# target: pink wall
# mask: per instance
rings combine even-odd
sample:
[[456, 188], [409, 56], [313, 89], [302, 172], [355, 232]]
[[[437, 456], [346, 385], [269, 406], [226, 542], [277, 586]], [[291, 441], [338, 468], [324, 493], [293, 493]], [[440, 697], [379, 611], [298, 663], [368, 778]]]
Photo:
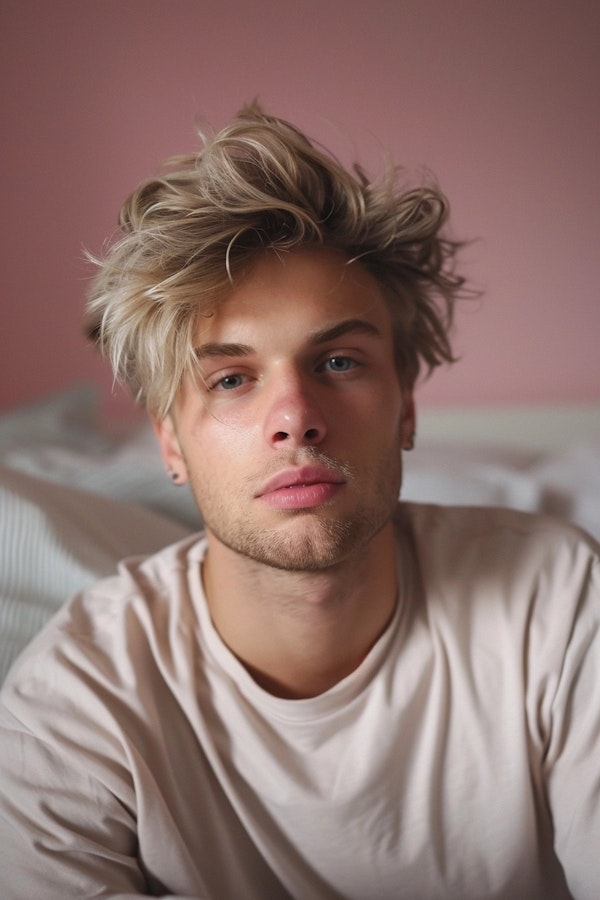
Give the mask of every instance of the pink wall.
[[372, 169], [378, 168], [382, 145], [390, 147], [396, 160], [433, 169], [452, 201], [456, 235], [481, 238], [466, 253], [471, 278], [486, 291], [483, 301], [466, 305], [459, 319], [457, 346], [464, 360], [447, 373], [440, 373], [422, 390], [422, 401], [432, 405], [599, 400], [600, 396], [600, 303], [598, 297], [598, 256], [600, 132], [598, 122], [600, 7], [596, 0], [370, 0], [304, 0], [295, 4], [272, 0], [3, 0], [0, 12], [0, 56], [3, 208], [0, 408], [8, 408], [83, 378], [97, 380], [109, 393], [111, 379], [80, 336], [80, 312], [87, 271], [80, 252], [83, 245], [98, 250], [112, 228], [120, 202], [133, 186], [152, 172], [164, 156], [195, 147], [194, 116], [202, 114], [219, 127], [246, 100], [258, 95], [269, 110], [291, 118], [350, 162], [356, 154]]

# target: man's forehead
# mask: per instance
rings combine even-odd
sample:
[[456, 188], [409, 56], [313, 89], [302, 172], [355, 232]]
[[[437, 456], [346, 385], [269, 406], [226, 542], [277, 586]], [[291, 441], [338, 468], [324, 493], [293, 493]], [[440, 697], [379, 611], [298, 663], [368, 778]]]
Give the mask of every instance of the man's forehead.
[[[370, 338], [379, 339], [384, 337], [381, 328], [369, 320], [354, 317], [352, 318], [345, 318], [328, 326], [315, 330], [304, 335], [305, 342], [316, 347], [347, 337], [355, 335], [362, 335]], [[198, 360], [220, 357], [237, 357], [251, 355], [254, 351], [254, 347], [250, 344], [236, 342], [207, 340], [195, 346], [195, 355]]]
[[365, 333], [374, 327], [380, 329], [382, 314], [387, 308], [381, 286], [359, 262], [351, 262], [340, 253], [319, 247], [302, 249], [282, 254], [273, 252], [261, 254], [254, 265], [234, 284], [229, 292], [222, 294], [213, 307], [209, 316], [199, 316], [195, 345], [220, 341], [227, 332], [227, 342], [235, 343], [238, 339], [235, 331], [260, 330], [274, 320], [296, 321], [309, 338], [319, 342], [319, 334], [334, 329], [349, 330], [348, 322], [353, 321], [352, 330]]

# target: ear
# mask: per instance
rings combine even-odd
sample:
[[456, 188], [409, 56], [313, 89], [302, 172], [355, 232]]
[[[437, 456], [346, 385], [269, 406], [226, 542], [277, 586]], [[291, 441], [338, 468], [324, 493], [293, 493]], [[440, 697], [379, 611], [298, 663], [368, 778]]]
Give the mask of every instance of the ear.
[[416, 411], [414, 397], [412, 391], [405, 391], [404, 395], [403, 410], [401, 420], [401, 438], [403, 450], [412, 450], [414, 446], [416, 430]]
[[164, 419], [159, 419], [151, 415], [150, 419], [158, 444], [162, 460], [170, 477], [175, 484], [182, 485], [188, 481], [188, 475], [185, 460], [177, 434], [175, 425], [172, 415], [168, 414]]

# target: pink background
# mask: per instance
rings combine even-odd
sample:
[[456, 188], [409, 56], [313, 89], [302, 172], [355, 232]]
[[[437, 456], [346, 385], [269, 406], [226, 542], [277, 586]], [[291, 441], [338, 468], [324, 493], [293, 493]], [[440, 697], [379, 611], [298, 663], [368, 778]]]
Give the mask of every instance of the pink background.
[[112, 379], [80, 335], [80, 315], [88, 268], [83, 261], [82, 246], [98, 251], [113, 228], [121, 201], [138, 182], [154, 172], [163, 157], [196, 147], [195, 117], [202, 115], [219, 127], [247, 100], [258, 95], [268, 110], [292, 119], [348, 163], [358, 156], [373, 172], [388, 147], [396, 161], [432, 169], [452, 201], [455, 236], [479, 238], [466, 252], [468, 275], [486, 293], [481, 301], [465, 304], [459, 317], [456, 346], [463, 360], [448, 372], [438, 374], [421, 391], [422, 404], [431, 406], [600, 400], [600, 305], [598, 297], [600, 177], [599, 79], [600, 4], [595, 0], [325, 0], [85, 0], [3, 0], [0, 9], [0, 63], [2, 135], [2, 261], [0, 408], [7, 409], [80, 380], [96, 380], [109, 398]]

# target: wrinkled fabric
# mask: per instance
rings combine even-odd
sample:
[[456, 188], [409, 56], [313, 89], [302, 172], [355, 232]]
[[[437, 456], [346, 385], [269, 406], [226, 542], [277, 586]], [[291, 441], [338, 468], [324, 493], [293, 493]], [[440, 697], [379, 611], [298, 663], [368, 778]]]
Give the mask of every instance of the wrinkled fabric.
[[200, 568], [206, 544], [201, 536], [190, 537], [150, 558], [125, 561], [115, 574], [69, 602], [26, 651], [4, 685], [0, 718], [0, 864], [3, 898], [133, 897], [143, 895], [204, 898], [398, 900], [507, 898], [596, 900], [600, 884], [600, 580], [598, 547], [572, 527], [510, 511], [401, 505], [397, 516], [399, 599], [394, 619], [358, 669], [323, 695], [305, 700], [280, 700], [260, 688], [220, 639], [211, 622], [202, 591]]

